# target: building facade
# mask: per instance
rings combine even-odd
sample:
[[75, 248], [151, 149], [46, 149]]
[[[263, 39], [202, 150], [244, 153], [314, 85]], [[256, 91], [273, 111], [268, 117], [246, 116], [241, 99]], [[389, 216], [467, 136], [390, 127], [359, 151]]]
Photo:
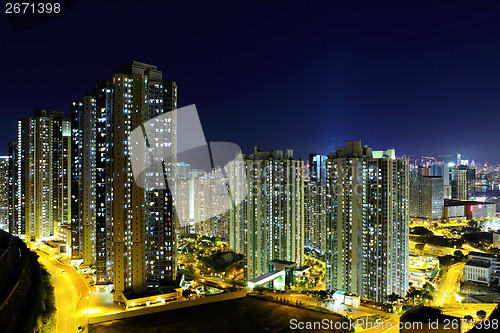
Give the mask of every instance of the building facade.
[[311, 177], [310, 181], [305, 181], [304, 190], [304, 225], [305, 245], [310, 248], [321, 253], [325, 253], [326, 249], [327, 225], [327, 206], [326, 185], [325, 181], [313, 181]]
[[451, 169], [451, 173], [450, 182], [452, 194], [452, 199], [461, 200], [468, 200], [475, 196], [475, 168], [464, 165], [457, 165]]
[[469, 282], [484, 284], [488, 285], [492, 283], [497, 286], [499, 285], [500, 277], [500, 258], [497, 256], [492, 254], [475, 252], [472, 252], [467, 255], [467, 261], [464, 267], [464, 275], [463, 280]]
[[407, 292], [409, 280], [408, 270], [409, 260], [408, 160], [396, 160], [394, 150], [374, 151], [369, 147], [362, 147], [360, 141], [347, 142], [346, 146], [329, 155], [327, 161], [327, 196], [329, 201], [327, 205], [327, 222], [326, 289], [339, 289], [380, 302], [387, 302], [388, 295], [395, 293], [404, 296]]
[[63, 114], [55, 111], [50, 113], [42, 109], [35, 109], [33, 117], [18, 119], [18, 142], [9, 146], [12, 160], [10, 166], [11, 172], [11, 218], [12, 232], [29, 241], [45, 239], [54, 236], [54, 231], [57, 226], [70, 223], [70, 190], [71, 186], [69, 174], [70, 170], [69, 154], [70, 148], [70, 124], [68, 120], [63, 119]]
[[[146, 290], [148, 284], [159, 285], [176, 279], [176, 218], [170, 190], [163, 180], [175, 173], [176, 158], [175, 153], [176, 136], [175, 113], [168, 112], [177, 109], [177, 87], [175, 82], [162, 80], [162, 73], [154, 66], [134, 61], [115, 70], [112, 81], [99, 81], [81, 100], [73, 102], [72, 118], [73, 162], [72, 179], [74, 184], [73, 189], [72, 239], [74, 256], [84, 259], [85, 265], [96, 265], [97, 284], [114, 284], [114, 301], [122, 301], [126, 293], [140, 293]], [[144, 144], [153, 152], [168, 146], [174, 153], [167, 157], [159, 156], [152, 162], [159, 168], [144, 169], [145, 182], [138, 184], [131, 168], [132, 146]], [[133, 131], [139, 128], [143, 133], [145, 142], [129, 142]], [[146, 161], [134, 161], [146, 166]], [[158, 133], [155, 139], [151, 133]]]
[[112, 263], [113, 258], [112, 243], [112, 164], [113, 143], [112, 138], [112, 115], [113, 87], [110, 81], [97, 81], [96, 86], [89, 90], [81, 100], [73, 101], [72, 108], [72, 199], [72, 254], [74, 259], [82, 258], [85, 266], [95, 264], [96, 268], [97, 284], [110, 284], [113, 278]]
[[448, 200], [448, 199], [444, 201], [443, 218], [447, 220], [470, 220], [487, 218], [491, 218], [496, 216], [496, 204], [492, 202], [465, 201], [463, 200]]
[[410, 178], [410, 191], [409, 196], [410, 216], [413, 217], [431, 220], [440, 220], [443, 216], [444, 194], [444, 189], [443, 178], [440, 176], [426, 176], [416, 175]]
[[304, 184], [304, 221], [305, 246], [321, 253], [324, 253], [326, 249], [326, 188], [326, 155], [314, 154], [309, 154], [309, 163], [305, 169]]
[[244, 201], [238, 204], [233, 203], [229, 211], [229, 244], [232, 249], [245, 255], [246, 261], [246, 279], [251, 280], [271, 271], [273, 260], [282, 260], [296, 263], [299, 268], [303, 264], [304, 238], [304, 194], [303, 161], [293, 159], [293, 151], [288, 149], [284, 152], [279, 150], [265, 151], [261, 148], [256, 147], [253, 154], [244, 156], [245, 168], [229, 163], [228, 168], [229, 187], [233, 190], [233, 196], [240, 197], [239, 191], [243, 188], [242, 183], [245, 175], [247, 193]]
[[0, 156], [0, 230], [7, 231], [8, 233], [9, 225], [9, 179], [10, 175], [9, 168], [9, 156]]

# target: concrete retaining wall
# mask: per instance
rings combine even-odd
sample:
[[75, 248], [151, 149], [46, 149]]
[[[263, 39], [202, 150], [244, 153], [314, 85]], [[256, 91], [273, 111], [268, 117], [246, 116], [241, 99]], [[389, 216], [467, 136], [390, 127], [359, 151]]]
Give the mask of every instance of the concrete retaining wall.
[[200, 305], [229, 300], [245, 297], [247, 293], [246, 289], [239, 289], [239, 290], [212, 296], [209, 296], [193, 300], [173, 302], [162, 305], [157, 305], [139, 309], [134, 309], [117, 313], [100, 316], [90, 317], [88, 323], [93, 324], [100, 323], [108, 321], [124, 319], [132, 317], [140, 316], [155, 313]]

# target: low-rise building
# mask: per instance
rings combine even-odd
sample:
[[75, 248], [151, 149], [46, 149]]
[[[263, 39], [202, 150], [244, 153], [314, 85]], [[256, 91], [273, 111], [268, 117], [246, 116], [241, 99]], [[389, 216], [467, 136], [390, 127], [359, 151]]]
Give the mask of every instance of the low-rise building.
[[55, 223], [54, 229], [55, 231], [54, 239], [60, 241], [64, 242], [67, 246], [69, 252], [71, 249], [71, 225], [67, 224], [61, 224]]
[[182, 295], [182, 288], [175, 288], [171, 287], [161, 291], [145, 292], [140, 294], [126, 293], [121, 293], [118, 295], [119, 303], [123, 305], [126, 310], [133, 308], [142, 307], [148, 306], [156, 304], [164, 304], [170, 301], [177, 301], [181, 299]]
[[488, 218], [495, 217], [496, 211], [496, 204], [489, 202], [468, 201], [458, 200], [450, 200], [446, 199], [444, 202], [443, 214], [443, 218], [447, 220], [470, 220]]
[[464, 267], [464, 281], [484, 284], [488, 284], [493, 283], [497, 285], [499, 284], [500, 272], [500, 258], [497, 256], [492, 254], [475, 252], [470, 252], [467, 257], [468, 260]]
[[355, 295], [350, 293], [348, 293], [344, 290], [338, 290], [335, 291], [332, 297], [332, 299], [335, 303], [336, 304], [342, 304], [354, 307], [358, 307], [360, 303], [360, 296]]
[[410, 256], [409, 261], [409, 280], [414, 287], [421, 288], [428, 281], [432, 280], [439, 270], [439, 260], [435, 258], [431, 257], [426, 257]]

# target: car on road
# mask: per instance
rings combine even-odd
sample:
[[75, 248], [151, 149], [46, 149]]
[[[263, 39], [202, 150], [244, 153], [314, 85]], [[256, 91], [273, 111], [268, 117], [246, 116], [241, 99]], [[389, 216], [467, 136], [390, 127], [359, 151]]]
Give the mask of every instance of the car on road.
[[78, 332], [82, 332], [86, 329], [80, 325], [79, 327], [78, 325]]
[[65, 274], [65, 270], [62, 270], [61, 273], [64, 274]]

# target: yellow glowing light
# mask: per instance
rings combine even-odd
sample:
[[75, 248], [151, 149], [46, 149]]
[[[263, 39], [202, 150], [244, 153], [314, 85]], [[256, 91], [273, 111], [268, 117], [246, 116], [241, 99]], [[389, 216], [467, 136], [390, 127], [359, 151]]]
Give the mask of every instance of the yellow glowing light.
[[96, 309], [87, 309], [83, 310], [83, 313], [87, 315], [91, 315], [99, 312], [102, 310]]

